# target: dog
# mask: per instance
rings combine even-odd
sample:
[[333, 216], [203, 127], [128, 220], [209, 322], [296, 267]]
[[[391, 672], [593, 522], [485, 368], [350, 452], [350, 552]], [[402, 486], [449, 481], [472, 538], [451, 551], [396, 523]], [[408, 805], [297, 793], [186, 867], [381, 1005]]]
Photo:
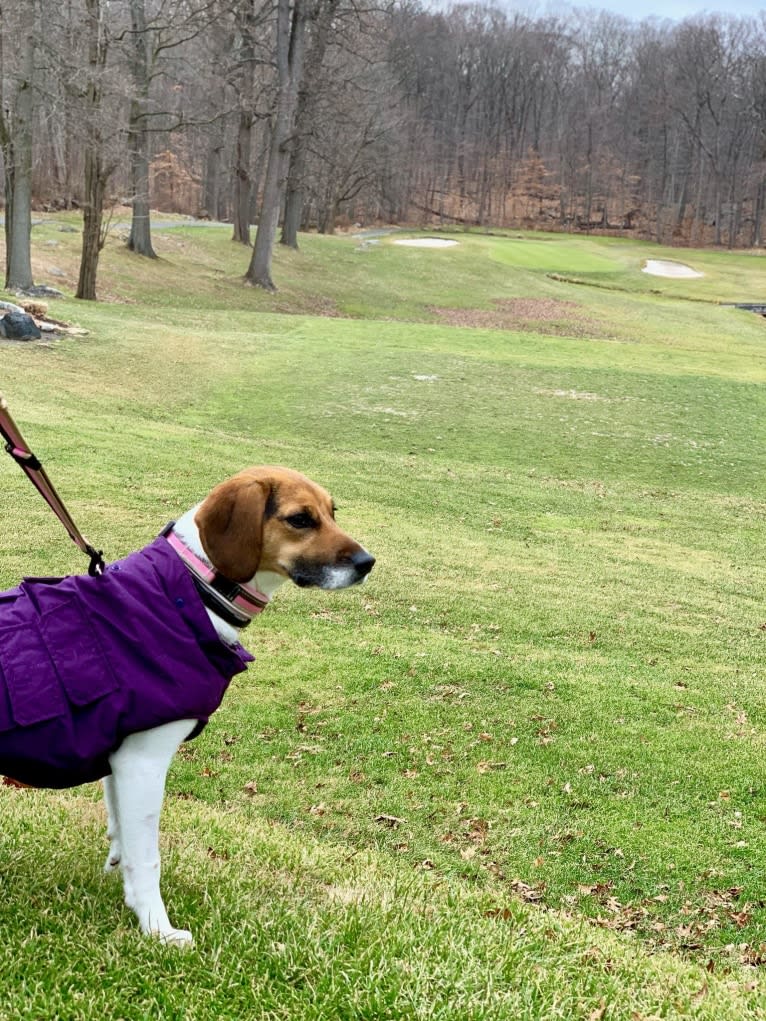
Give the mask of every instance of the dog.
[[105, 870], [122, 872], [125, 902], [136, 914], [141, 931], [180, 948], [193, 942], [191, 932], [171, 925], [160, 891], [159, 822], [168, 767], [180, 743], [197, 735], [220, 703], [230, 680], [254, 658], [238, 643], [239, 631], [264, 609], [279, 586], [289, 579], [302, 588], [341, 589], [365, 581], [376, 559], [337, 525], [333, 500], [323, 488], [297, 472], [282, 467], [262, 466], [245, 470], [216, 486], [207, 497], [168, 527], [148, 546], [109, 566], [100, 576], [75, 576], [62, 579], [26, 579], [16, 589], [0, 594], [0, 723], [0, 773], [29, 786], [63, 788], [102, 778], [110, 844]]

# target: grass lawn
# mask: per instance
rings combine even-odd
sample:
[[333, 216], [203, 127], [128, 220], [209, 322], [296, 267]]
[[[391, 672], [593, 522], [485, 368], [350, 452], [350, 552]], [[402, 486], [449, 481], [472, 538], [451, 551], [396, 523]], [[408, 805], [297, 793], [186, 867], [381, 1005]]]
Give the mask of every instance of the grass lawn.
[[[398, 248], [389, 236], [363, 248], [356, 239], [305, 237], [300, 252], [277, 252], [274, 296], [241, 285], [248, 256], [223, 229], [180, 226], [156, 233], [157, 262], [132, 257], [115, 234], [103, 254], [100, 304], [57, 301], [50, 313], [86, 327], [89, 336], [41, 345], [0, 344], [0, 389], [84, 532], [113, 559], [145, 543], [221, 478], [253, 462], [287, 463], [327, 485], [339, 504], [339, 520], [380, 559], [367, 585], [340, 594], [285, 590], [245, 634], [258, 663], [234, 682], [220, 713], [172, 766], [164, 826], [164, 891], [172, 918], [197, 936], [193, 951], [174, 954], [140, 938], [113, 877], [103, 877], [104, 820], [97, 787], [52, 794], [0, 788], [0, 1018], [537, 1019], [763, 1018], [766, 1014], [766, 830], [763, 545], [766, 463], [766, 321], [718, 303], [764, 299], [760, 255], [676, 250], [616, 239], [458, 233], [456, 249]], [[10, 459], [0, 462], [0, 584], [7, 589], [22, 575], [81, 571], [84, 560]], [[78, 238], [48, 219], [34, 229], [36, 278], [67, 289], [76, 270]], [[698, 280], [664, 280], [640, 272], [646, 258], [675, 258], [705, 272]]]

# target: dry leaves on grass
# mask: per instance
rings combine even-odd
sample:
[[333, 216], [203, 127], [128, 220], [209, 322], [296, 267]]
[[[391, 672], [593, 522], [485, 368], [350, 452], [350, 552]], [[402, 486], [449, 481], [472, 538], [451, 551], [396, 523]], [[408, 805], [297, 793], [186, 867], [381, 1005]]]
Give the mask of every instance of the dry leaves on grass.
[[545, 884], [540, 884], [536, 886], [527, 883], [517, 878], [510, 881], [510, 886], [514, 893], [527, 903], [536, 903], [543, 900], [545, 889]]
[[387, 814], [380, 814], [374, 818], [374, 821], [379, 824], [384, 825], [389, 828], [394, 829], [398, 828], [402, 824], [406, 823], [406, 819]]
[[601, 335], [603, 331], [599, 323], [588, 317], [576, 302], [549, 298], [494, 299], [492, 309], [461, 309], [430, 306], [428, 310], [437, 315], [440, 321], [446, 325], [460, 327], [531, 331], [542, 334], [587, 337]]
[[742, 887], [732, 887], [726, 890], [707, 891], [699, 901], [686, 900], [675, 915], [676, 920], [658, 918], [657, 907], [669, 903], [668, 893], [660, 893], [636, 903], [622, 903], [613, 893], [614, 884], [610, 881], [605, 883], [580, 884], [577, 889], [580, 896], [592, 896], [604, 910], [593, 921], [600, 927], [616, 931], [641, 929], [663, 943], [674, 942], [689, 950], [701, 949], [706, 943], [711, 932], [729, 924], [742, 929], [751, 922], [754, 905], [748, 902], [739, 903]]

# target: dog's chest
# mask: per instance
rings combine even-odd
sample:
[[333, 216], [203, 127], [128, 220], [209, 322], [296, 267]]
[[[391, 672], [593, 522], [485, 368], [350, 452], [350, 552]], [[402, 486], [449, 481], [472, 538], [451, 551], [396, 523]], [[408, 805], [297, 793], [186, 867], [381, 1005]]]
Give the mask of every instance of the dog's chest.
[[27, 580], [15, 590], [0, 594], [0, 772], [36, 786], [65, 787], [97, 779], [109, 773], [109, 757], [127, 735], [179, 719], [194, 718], [204, 723], [220, 704], [231, 677], [246, 668], [250, 653], [223, 645], [212, 626], [186, 569], [164, 539], [158, 538], [152, 545], [109, 567], [103, 577], [76, 576], [55, 581]]

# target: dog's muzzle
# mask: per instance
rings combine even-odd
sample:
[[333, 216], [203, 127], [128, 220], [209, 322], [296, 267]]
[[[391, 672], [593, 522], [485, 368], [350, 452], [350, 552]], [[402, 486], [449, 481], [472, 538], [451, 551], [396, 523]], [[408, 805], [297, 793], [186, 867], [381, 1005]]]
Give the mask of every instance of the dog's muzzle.
[[371, 571], [376, 561], [376, 557], [361, 548], [334, 565], [318, 564], [305, 560], [296, 561], [290, 573], [291, 579], [300, 587], [317, 587], [328, 590], [346, 588], [362, 582]]

